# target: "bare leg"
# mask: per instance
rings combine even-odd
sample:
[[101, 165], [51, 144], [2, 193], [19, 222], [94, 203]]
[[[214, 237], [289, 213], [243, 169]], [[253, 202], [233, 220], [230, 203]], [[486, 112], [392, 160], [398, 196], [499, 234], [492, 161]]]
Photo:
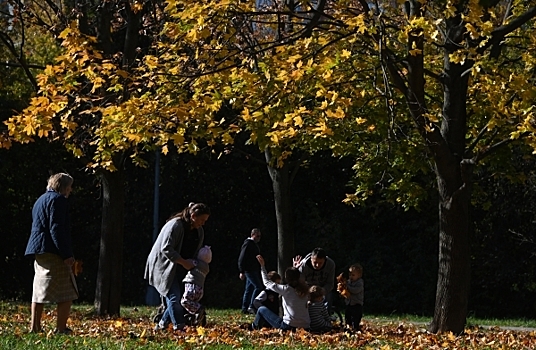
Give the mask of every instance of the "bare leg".
[[72, 301], [65, 301], [67, 302], [62, 302], [58, 303], [57, 308], [57, 328], [58, 332], [62, 332], [66, 328], [66, 324], [70, 313], [70, 309], [72, 304]]
[[44, 308], [44, 304], [32, 302], [31, 307], [31, 326], [30, 331], [33, 332], [37, 332], [41, 331], [41, 321], [42, 313]]

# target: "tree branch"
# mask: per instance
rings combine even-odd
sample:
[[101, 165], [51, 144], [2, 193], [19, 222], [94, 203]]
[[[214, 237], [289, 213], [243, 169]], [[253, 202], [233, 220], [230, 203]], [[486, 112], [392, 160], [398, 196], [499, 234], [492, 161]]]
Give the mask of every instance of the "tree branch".
[[311, 19], [307, 24], [304, 33], [304, 37], [310, 37], [312, 34], [313, 28], [315, 28], [318, 24], [322, 16], [326, 2], [326, 0], [319, 0], [317, 8], [314, 9], [313, 17]]
[[[473, 158], [475, 163], [477, 163], [481, 160], [495, 152], [502, 147], [507, 145], [511, 143], [516, 140], [509, 138], [501, 140], [493, 145], [486, 148], [480, 152]], [[528, 131], [520, 136], [521, 137], [519, 138], [528, 136]]]
[[0, 31], [0, 39], [14, 57], [19, 62], [20, 66], [24, 71], [28, 79], [32, 85], [35, 91], [38, 91], [38, 85], [36, 80], [29, 68], [30, 68], [26, 62], [24, 55], [19, 56], [16, 49], [14, 44], [10, 37], [6, 34]]
[[[14, 63], [7, 61], [9, 62], [2, 62], [1, 65], [4, 66], [21, 68], [25, 68], [19, 63]], [[33, 64], [27, 64], [26, 67], [33, 69], [38, 69], [43, 70], [47, 67], [41, 65]]]
[[500, 47], [501, 43], [508, 34], [514, 31], [530, 20], [536, 17], [536, 6], [532, 6], [534, 7], [529, 8], [526, 12], [514, 19], [506, 25], [496, 28], [492, 33], [492, 37], [487, 43], [477, 50], [481, 55], [485, 50], [491, 47], [492, 49], [492, 57], [496, 58], [500, 55], [501, 51]]

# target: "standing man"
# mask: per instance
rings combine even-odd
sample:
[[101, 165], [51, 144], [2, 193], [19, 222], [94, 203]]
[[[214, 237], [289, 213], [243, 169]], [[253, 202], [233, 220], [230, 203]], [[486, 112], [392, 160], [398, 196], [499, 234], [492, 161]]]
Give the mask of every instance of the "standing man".
[[243, 242], [238, 260], [239, 276], [241, 280], [246, 280], [245, 290], [243, 295], [242, 306], [242, 311], [244, 314], [249, 313], [255, 313], [253, 303], [256, 297], [264, 288], [260, 272], [260, 266], [255, 256], [260, 255], [260, 250], [258, 243], [261, 238], [261, 231], [257, 228], [253, 228], [250, 236]]
[[331, 314], [332, 293], [335, 283], [335, 264], [333, 260], [329, 258], [323, 248], [316, 248], [303, 258], [298, 254], [293, 260], [293, 266], [298, 269], [299, 269], [307, 285], [311, 286], [316, 285], [324, 288], [328, 304], [328, 309]]

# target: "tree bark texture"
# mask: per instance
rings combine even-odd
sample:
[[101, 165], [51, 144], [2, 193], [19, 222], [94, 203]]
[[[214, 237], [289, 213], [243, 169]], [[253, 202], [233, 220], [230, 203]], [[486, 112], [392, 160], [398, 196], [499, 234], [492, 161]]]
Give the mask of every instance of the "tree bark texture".
[[[432, 125], [425, 116], [428, 112], [425, 95], [424, 62], [423, 56], [424, 44], [420, 30], [411, 32], [408, 41], [408, 48], [417, 48], [421, 51], [416, 54], [408, 54], [408, 70], [407, 85], [394, 67], [390, 65], [390, 71], [396, 85], [405, 95], [408, 106], [417, 128], [427, 144], [434, 162], [439, 194], [439, 264], [434, 317], [428, 329], [434, 333], [451, 331], [457, 334], [463, 332], [465, 324], [470, 283], [470, 249], [469, 245], [470, 227], [469, 207], [471, 196], [471, 177], [473, 165], [470, 159], [465, 159], [467, 116], [466, 106], [469, 75], [466, 71], [471, 68], [472, 62], [468, 60], [463, 64], [451, 64], [449, 55], [457, 50], [465, 29], [460, 18], [451, 18], [447, 24], [449, 38], [444, 48], [444, 68], [442, 82], [444, 94], [441, 123]], [[410, 16], [422, 16], [421, 5], [416, 1], [408, 1]]]
[[435, 333], [449, 331], [460, 335], [464, 330], [467, 313], [470, 284], [470, 215], [471, 187], [473, 164], [469, 159], [465, 159], [467, 118], [467, 108], [466, 104], [468, 83], [468, 74], [463, 73], [471, 67], [471, 62], [464, 64], [451, 64], [446, 51], [444, 69], [446, 78], [444, 86], [443, 120], [441, 126], [441, 135], [444, 142], [432, 147], [435, 161], [435, 171], [438, 185], [439, 197], [439, 265], [434, 316], [429, 330]]
[[265, 153], [268, 171], [271, 177], [274, 195], [275, 208], [277, 224], [278, 238], [278, 271], [282, 277], [287, 267], [292, 266], [292, 260], [295, 252], [294, 245], [294, 236], [292, 216], [290, 189], [290, 180], [289, 167], [287, 163], [280, 168], [271, 165], [271, 152], [267, 149]]
[[122, 278], [124, 215], [124, 171], [122, 167], [113, 172], [103, 171], [101, 175], [102, 192], [103, 196], [102, 219], [99, 262], [95, 295], [95, 307], [97, 315], [120, 315], [120, 309]]
[[[456, 334], [461, 334], [464, 330], [467, 313], [470, 282], [470, 224], [469, 205], [471, 196], [469, 187], [462, 184], [452, 194], [447, 190], [449, 186], [445, 180], [448, 176], [437, 174], [440, 195], [439, 206], [439, 263], [434, 316], [429, 330], [434, 333], [450, 331]], [[451, 175], [455, 175], [460, 172], [460, 166], [451, 170]]]

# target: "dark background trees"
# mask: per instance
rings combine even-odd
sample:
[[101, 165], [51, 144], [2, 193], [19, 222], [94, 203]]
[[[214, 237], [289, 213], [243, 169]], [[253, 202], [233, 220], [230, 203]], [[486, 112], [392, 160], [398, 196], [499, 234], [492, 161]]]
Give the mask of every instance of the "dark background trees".
[[[401, 207], [387, 205], [376, 199], [369, 201], [365, 210], [339, 206], [344, 195], [343, 186], [349, 178], [337, 169], [349, 169], [350, 165], [320, 155], [314, 156], [308, 168], [304, 168], [292, 189], [294, 223], [296, 235], [296, 251], [303, 254], [316, 245], [323, 245], [341, 266], [357, 259], [369, 267], [372, 292], [369, 306], [384, 310], [414, 309], [419, 304], [424, 311], [428, 309], [428, 268], [435, 265], [427, 256], [438, 245], [428, 234], [435, 224], [428, 218], [436, 215], [433, 205], [424, 205], [419, 212], [404, 212]], [[75, 232], [80, 233], [81, 255], [89, 255], [89, 277], [98, 264], [91, 260], [94, 250], [99, 244], [93, 233], [98, 229], [102, 231], [100, 269], [96, 292], [123, 289], [138, 296], [137, 288], [118, 288], [121, 275], [133, 279], [127, 285], [144, 289], [138, 270], [143, 266], [144, 254], [139, 250], [147, 243], [143, 228], [150, 224], [151, 195], [149, 191], [152, 172], [118, 162], [120, 173], [106, 173], [98, 183], [88, 179], [81, 167], [53, 146], [40, 142], [25, 149], [20, 148], [6, 156], [6, 162], [18, 167], [22, 159], [28, 160], [25, 170], [35, 182], [32, 187], [15, 190], [7, 180], [6, 208], [14, 203], [18, 214], [29, 212], [28, 207], [42, 190], [42, 184], [49, 171], [66, 170], [82, 180], [77, 200], [73, 202], [77, 216], [84, 217], [84, 221], [76, 222]], [[453, 290], [469, 280], [465, 278], [471, 262], [482, 273], [470, 283], [480, 292], [479, 298], [496, 302], [521, 295], [530, 295], [532, 288], [531, 269], [532, 239], [529, 234], [533, 216], [531, 206], [519, 208], [519, 202], [511, 203], [513, 193], [524, 199], [533, 187], [500, 182], [494, 175], [497, 170], [485, 167], [476, 180], [489, 196], [490, 211], [475, 210], [471, 219], [465, 207], [471, 197], [465, 196], [463, 211], [449, 217], [447, 221], [457, 223], [466, 231], [469, 221], [474, 225], [475, 241], [464, 238], [461, 245], [465, 254], [468, 242], [475, 245], [472, 256], [462, 254], [464, 264], [458, 265], [458, 281], [452, 280]], [[260, 179], [266, 179], [265, 175], [257, 174], [246, 160], [239, 157], [216, 160], [203, 153], [198, 159], [187, 156], [170, 156], [164, 160], [162, 185], [165, 195], [175, 194], [175, 199], [163, 197], [162, 208], [175, 211], [198, 197], [212, 206], [216, 212], [228, 214], [213, 217], [213, 239], [218, 247], [231, 247], [221, 251], [225, 265], [214, 278], [216, 286], [227, 285], [231, 291], [236, 284], [228, 272], [233, 264], [233, 249], [237, 244], [230, 232], [248, 232], [250, 228], [236, 227], [247, 221], [242, 212], [247, 205], [256, 225], [274, 233], [272, 210], [258, 206], [257, 198], [268, 198], [255, 192], [266, 187]], [[99, 40], [104, 54], [111, 54], [110, 46], [113, 41], [125, 49], [121, 66], [129, 64], [128, 52], [136, 45], [122, 45], [123, 33], [110, 42], [106, 30], [89, 31], [92, 35], [100, 32]], [[244, 192], [235, 188], [239, 198], [233, 198], [227, 189], [237, 183], [243, 186], [250, 182], [256, 189]], [[519, 257], [526, 257], [527, 264], [521, 265], [525, 279], [521, 282], [514, 277]], [[103, 306], [102, 311], [113, 313], [118, 310], [119, 296], [115, 293], [111, 307]], [[96, 209], [94, 202], [119, 197], [115, 204]], [[13, 245], [6, 255], [6, 261], [19, 263]], [[136, 12], [121, 12], [130, 23], [138, 23]], [[422, 96], [422, 78], [407, 91], [417, 90]], [[220, 171], [221, 162], [228, 163], [230, 172]], [[123, 198], [127, 204], [125, 210], [130, 211], [123, 222]], [[18, 172], [6, 167], [8, 176], [17, 177]], [[269, 254], [274, 242], [268, 240], [264, 243]], [[466, 284], [464, 284], [462, 303], [465, 309]], [[459, 84], [450, 84], [448, 91], [459, 89]], [[162, 209], [161, 221], [171, 214]], [[500, 290], [502, 299], [489, 295]], [[123, 263], [123, 245], [129, 255]], [[73, 108], [73, 115], [80, 115], [81, 108]], [[460, 326], [465, 317], [458, 317], [456, 327]], [[123, 242], [122, 229], [131, 230], [124, 235], [127, 242]], [[80, 29], [85, 31], [89, 29], [82, 20]], [[461, 141], [466, 135], [457, 133], [455, 137]], [[100, 20], [99, 24], [107, 28], [109, 22]], [[522, 167], [527, 160], [520, 159], [516, 161]], [[26, 194], [20, 200], [11, 198], [20, 194]], [[6, 74], [14, 72], [7, 67], [2, 67]], [[108, 15], [110, 8], [98, 8]], [[21, 57], [17, 62], [21, 67], [25, 61]], [[95, 301], [108, 298], [96, 295]], [[115, 235], [119, 240], [105, 239]], [[122, 265], [130, 272], [124, 275]], [[19, 109], [23, 104], [8, 107]], [[34, 163], [43, 167], [34, 169]], [[242, 168], [244, 173], [236, 174]], [[112, 282], [116, 288], [110, 288]]]
[[[337, 273], [353, 262], [360, 261], [365, 268], [366, 294], [366, 313], [412, 313], [430, 316], [433, 312], [437, 266], [437, 211], [433, 197], [418, 210], [406, 210], [373, 198], [365, 208], [353, 207], [340, 203], [347, 189], [345, 185], [352, 175], [350, 160], [333, 158], [328, 154], [318, 153], [298, 171], [292, 190], [292, 209], [295, 220], [295, 253], [303, 255], [316, 246], [323, 246], [337, 263]], [[219, 157], [209, 152], [202, 152], [197, 155], [169, 155], [161, 158], [160, 207], [159, 224], [192, 201], [203, 201], [210, 205], [213, 213], [206, 227], [206, 243], [212, 246], [214, 256], [204, 301], [210, 307], [238, 307], [243, 286], [237, 275], [236, 261], [241, 243], [252, 227], [259, 227], [264, 233], [261, 247], [269, 269], [277, 269], [277, 235], [271, 181], [265, 168], [254, 164], [241, 152]], [[75, 177], [75, 191], [70, 199], [73, 235], [76, 257], [84, 261], [84, 271], [78, 278], [81, 294], [78, 302], [91, 303], [94, 299], [99, 253], [101, 202], [100, 184], [60, 146], [39, 141], [29, 145], [15, 145], [11, 150], [0, 150], [0, 236], [4, 239], [0, 249], [0, 298], [7, 300], [30, 301], [33, 271], [31, 260], [23, 257], [31, 222], [31, 205], [44, 190], [49, 171], [67, 171]], [[517, 184], [496, 180], [487, 173], [478, 174], [480, 188], [489, 195], [480, 197], [489, 209], [472, 210], [475, 235], [471, 264], [473, 272], [469, 313], [483, 317], [534, 317], [536, 309], [534, 302], [536, 296], [534, 223], [534, 160], [519, 157], [514, 164], [528, 171], [527, 182]], [[153, 213], [154, 159], [148, 155], [149, 169], [127, 165], [125, 184], [126, 197], [122, 303], [126, 305], [144, 304], [146, 287], [143, 277], [144, 264], [152, 242]]]

